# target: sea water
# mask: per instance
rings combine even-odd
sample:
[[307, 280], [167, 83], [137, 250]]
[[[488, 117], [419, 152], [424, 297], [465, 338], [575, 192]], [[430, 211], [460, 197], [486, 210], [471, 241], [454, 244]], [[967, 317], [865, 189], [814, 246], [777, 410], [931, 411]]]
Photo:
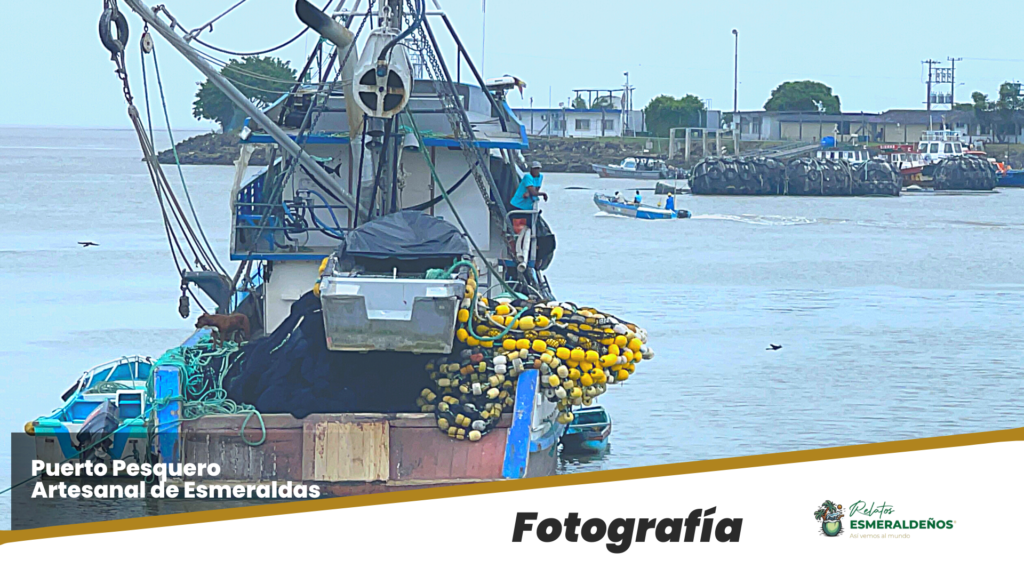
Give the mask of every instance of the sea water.
[[[551, 200], [539, 206], [557, 236], [557, 251], [548, 273], [556, 297], [616, 314], [647, 329], [657, 357], [639, 365], [635, 375], [600, 398], [614, 420], [609, 452], [600, 457], [562, 459], [561, 472], [618, 468], [1002, 429], [1023, 425], [1024, 335], [1024, 189], [984, 195], [912, 194], [897, 198], [717, 197], [678, 196], [675, 205], [694, 214], [687, 220], [645, 221], [602, 215], [591, 201], [594, 193], [654, 186], [651, 182], [604, 180], [589, 174], [546, 174], [544, 188]], [[0, 128], [0, 327], [0, 489], [9, 485], [9, 432], [20, 432], [25, 422], [58, 408], [60, 396], [85, 369], [129, 353], [157, 357], [192, 334], [197, 306], [188, 321], [178, 315], [179, 280], [170, 257], [156, 200], [133, 131]], [[232, 167], [185, 166], [183, 174], [209, 240], [226, 264]], [[1, 498], [0, 527], [9, 523], [8, 499]], [[164, 166], [168, 179], [181, 191], [175, 166]], [[664, 199], [644, 190], [645, 203]], [[78, 241], [99, 243], [84, 249]]]

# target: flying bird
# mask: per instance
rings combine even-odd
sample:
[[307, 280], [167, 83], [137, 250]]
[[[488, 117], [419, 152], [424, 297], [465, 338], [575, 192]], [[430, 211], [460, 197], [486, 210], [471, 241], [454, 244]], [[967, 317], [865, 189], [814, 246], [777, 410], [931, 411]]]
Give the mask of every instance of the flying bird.
[[97, 243], [89, 241], [79, 241], [78, 244], [80, 244], [82, 247], [99, 246]]
[[768, 349], [767, 347], [766, 350], [775, 351], [776, 351], [782, 348], [782, 345], [770, 344]]

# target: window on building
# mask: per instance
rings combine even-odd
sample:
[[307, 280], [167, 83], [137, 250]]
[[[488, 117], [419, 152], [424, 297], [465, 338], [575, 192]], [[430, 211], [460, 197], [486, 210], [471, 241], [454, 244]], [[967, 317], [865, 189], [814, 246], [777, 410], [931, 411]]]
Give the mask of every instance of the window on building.
[[607, 120], [603, 120], [603, 129], [606, 130], [614, 130], [614, 120], [612, 119], [605, 119]]
[[575, 119], [575, 130], [590, 130], [590, 119]]

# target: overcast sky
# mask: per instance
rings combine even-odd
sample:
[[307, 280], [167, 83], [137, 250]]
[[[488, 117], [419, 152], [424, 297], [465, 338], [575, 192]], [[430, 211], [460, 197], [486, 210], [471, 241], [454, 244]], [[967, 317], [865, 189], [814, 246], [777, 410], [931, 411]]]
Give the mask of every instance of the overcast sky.
[[[1018, 38], [1019, 1], [997, 0], [979, 5], [938, 1], [768, 2], [681, 2], [673, 0], [560, 2], [549, 0], [491, 0], [487, 1], [485, 76], [513, 74], [527, 81], [526, 97], [509, 96], [512, 107], [545, 107], [569, 101], [572, 88], [620, 88], [628, 70], [637, 109], [659, 94], [684, 95], [690, 93], [712, 100], [713, 109], [733, 109], [733, 27], [739, 30], [739, 109], [760, 109], [774, 86], [785, 80], [819, 80], [833, 87], [845, 111], [879, 111], [891, 108], [922, 108], [925, 92], [922, 60], [958, 57], [956, 99], [965, 102], [976, 89], [993, 95], [1002, 81], [1024, 79], [1024, 52]], [[0, 95], [0, 125], [129, 127], [120, 86], [96, 33], [103, 0], [58, 0], [54, 2], [8, 2], [0, 24], [4, 85]], [[291, 0], [249, 0], [202, 36], [206, 42], [241, 51], [263, 49], [290, 37], [302, 29]], [[162, 39], [157, 46], [174, 128], [214, 128], [213, 123], [193, 120], [190, 107], [201, 75]], [[479, 65], [481, 58], [482, 17], [480, 0], [439, 0]], [[193, 29], [238, 0], [161, 0], [184, 25]], [[137, 99], [143, 95], [138, 46], [142, 22], [131, 14], [130, 76]], [[280, 55], [298, 67], [315, 39], [311, 32]]]

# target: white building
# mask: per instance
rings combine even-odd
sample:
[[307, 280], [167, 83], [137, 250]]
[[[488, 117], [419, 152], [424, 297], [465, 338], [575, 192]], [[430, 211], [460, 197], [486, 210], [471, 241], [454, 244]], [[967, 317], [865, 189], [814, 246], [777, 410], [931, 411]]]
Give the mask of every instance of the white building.
[[627, 111], [616, 109], [574, 109], [518, 108], [513, 110], [530, 136], [601, 137], [618, 137], [624, 134], [629, 135], [646, 131], [644, 112], [639, 110]]

